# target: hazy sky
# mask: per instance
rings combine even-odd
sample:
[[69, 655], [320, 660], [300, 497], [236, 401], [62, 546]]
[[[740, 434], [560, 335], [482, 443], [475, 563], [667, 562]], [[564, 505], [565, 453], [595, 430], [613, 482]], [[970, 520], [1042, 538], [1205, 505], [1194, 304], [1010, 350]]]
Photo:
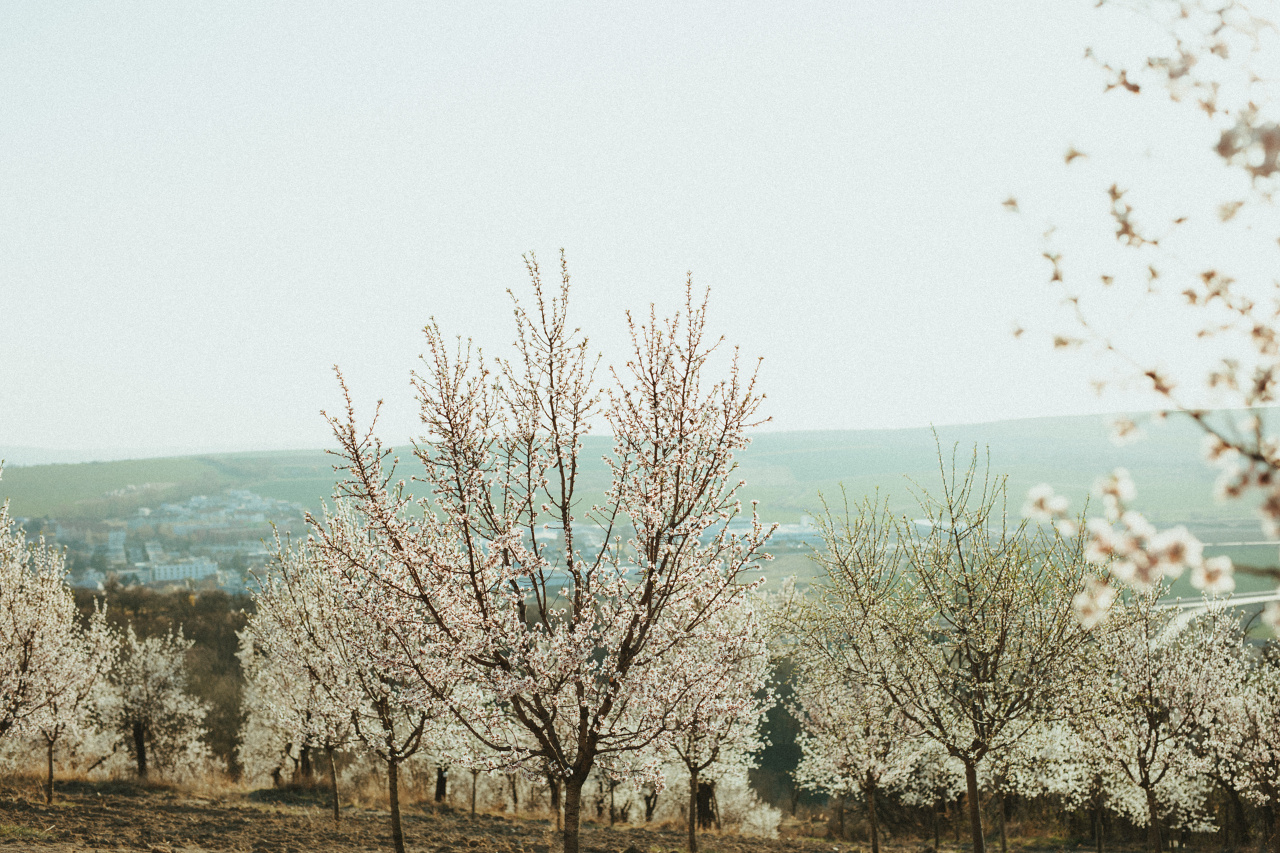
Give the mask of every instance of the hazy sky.
[[[908, 426], [1117, 409], [1134, 400], [1093, 398], [1088, 366], [1051, 352], [1037, 333], [1013, 340], [1015, 321], [1043, 334], [1061, 325], [1038, 241], [1046, 221], [1107, 215], [1065, 199], [1063, 151], [1075, 144], [1097, 158], [1161, 121], [1114, 94], [1103, 97], [1103, 74], [1081, 57], [1086, 45], [1129, 38], [1125, 16], [1095, 12], [1091, 2], [844, 2], [824, 4], [560, 3], [552, 4], [4, 3], [0, 17], [0, 446], [157, 450], [321, 446], [330, 442], [318, 410], [339, 404], [331, 365], [342, 365], [362, 405], [386, 397], [385, 435], [397, 442], [414, 430], [409, 381], [427, 319], [502, 351], [513, 329], [507, 287], [525, 293], [521, 254], [533, 248], [549, 266], [564, 246], [575, 278], [574, 318], [609, 357], [625, 345], [625, 309], [677, 309], [686, 269], [711, 290], [713, 327], [751, 356], [761, 356], [772, 429]], [[1000, 203], [1013, 194], [1034, 214], [1012, 217]]]

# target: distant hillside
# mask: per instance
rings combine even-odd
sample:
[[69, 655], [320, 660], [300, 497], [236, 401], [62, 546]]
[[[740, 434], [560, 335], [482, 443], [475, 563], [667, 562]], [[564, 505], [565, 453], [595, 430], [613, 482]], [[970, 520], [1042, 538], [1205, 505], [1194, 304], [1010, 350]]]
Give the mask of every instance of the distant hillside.
[[[1139, 484], [1139, 507], [1160, 524], [1185, 523], [1209, 542], [1252, 541], [1261, 538], [1250, 507], [1240, 502], [1217, 504], [1210, 498], [1214, 473], [1199, 462], [1200, 432], [1183, 418], [1148, 425], [1146, 440], [1121, 448], [1109, 442], [1106, 418], [1092, 416], [1032, 419], [938, 428], [938, 437], [948, 458], [955, 443], [963, 465], [976, 445], [990, 455], [992, 472], [1009, 475], [1011, 512], [1017, 514], [1027, 488], [1046, 480], [1080, 507], [1096, 477], [1116, 467], [1128, 467]], [[206, 455], [111, 462], [41, 465], [6, 470], [0, 480], [0, 498], [8, 498], [14, 515], [88, 520], [133, 515], [138, 508], [235, 487], [317, 508], [332, 490], [334, 457], [317, 450]], [[837, 504], [842, 485], [852, 502], [879, 489], [897, 511], [912, 513], [911, 480], [930, 490], [939, 482], [937, 450], [929, 429], [758, 433], [740, 461], [738, 474], [746, 483], [743, 500], [758, 500], [762, 519], [789, 524], [820, 511], [820, 493]], [[584, 500], [598, 500], [608, 482], [605, 466], [599, 462], [584, 469]], [[1278, 562], [1275, 546], [1232, 546], [1236, 560], [1270, 565]], [[610, 450], [607, 437], [593, 437], [587, 440], [586, 457], [597, 460]], [[417, 465], [404, 464], [400, 474], [411, 477]]]

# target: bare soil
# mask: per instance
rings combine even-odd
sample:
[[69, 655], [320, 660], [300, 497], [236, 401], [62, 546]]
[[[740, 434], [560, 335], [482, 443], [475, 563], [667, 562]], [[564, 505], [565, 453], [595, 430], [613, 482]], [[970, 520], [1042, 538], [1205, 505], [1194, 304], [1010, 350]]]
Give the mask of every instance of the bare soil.
[[[0, 853], [29, 850], [44, 853], [138, 850], [160, 853], [360, 853], [392, 850], [389, 816], [385, 810], [346, 807], [340, 824], [334, 825], [324, 792], [261, 792], [204, 797], [174, 789], [121, 782], [101, 783], [59, 782], [54, 805], [45, 806], [35, 783], [0, 785]], [[548, 821], [495, 815], [472, 815], [458, 811], [408, 805], [401, 813], [407, 851], [426, 853], [555, 853], [557, 833]], [[581, 835], [583, 853], [667, 853], [686, 849], [683, 831], [601, 826], [587, 822]], [[699, 836], [702, 853], [847, 853], [863, 846], [785, 833], [783, 837], [774, 841], [712, 832]], [[920, 844], [891, 845], [899, 851], [919, 851]], [[795, 827], [792, 832], [816, 829]]]

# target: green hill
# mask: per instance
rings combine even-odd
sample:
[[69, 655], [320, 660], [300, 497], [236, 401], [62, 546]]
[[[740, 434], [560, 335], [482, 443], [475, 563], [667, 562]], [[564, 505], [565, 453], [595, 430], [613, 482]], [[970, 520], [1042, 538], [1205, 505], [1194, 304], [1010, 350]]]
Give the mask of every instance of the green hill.
[[[1246, 542], [1261, 539], [1251, 506], [1241, 502], [1215, 503], [1211, 497], [1214, 472], [1199, 462], [1200, 433], [1193, 423], [1178, 418], [1148, 424], [1146, 439], [1121, 449], [1109, 441], [1105, 417], [1090, 416], [1046, 418], [941, 427], [936, 431], [945, 457], [958, 445], [960, 464], [966, 463], [974, 445], [990, 455], [991, 471], [1009, 476], [1011, 512], [1018, 513], [1027, 488], [1046, 481], [1081, 507], [1094, 480], [1115, 467], [1128, 467], [1138, 484], [1138, 507], [1159, 524], [1185, 523], [1208, 542]], [[11, 501], [11, 512], [18, 517], [48, 517], [84, 521], [133, 515], [138, 508], [235, 487], [317, 508], [332, 490], [334, 457], [320, 450], [228, 454], [8, 468], [0, 481], [0, 498]], [[738, 476], [746, 482], [742, 497], [757, 500], [763, 520], [789, 524], [820, 511], [820, 494], [838, 502], [842, 486], [851, 502], [879, 490], [897, 512], [912, 514], [911, 481], [931, 490], [939, 481], [938, 447], [930, 429], [760, 432], [740, 458]], [[1238, 545], [1223, 549], [1238, 561], [1261, 565], [1277, 564], [1277, 550], [1272, 545]], [[607, 486], [607, 470], [602, 461], [584, 468], [584, 499], [597, 500]], [[599, 460], [611, 447], [606, 436], [587, 439], [586, 457]], [[417, 466], [407, 452], [399, 474], [411, 478]]]

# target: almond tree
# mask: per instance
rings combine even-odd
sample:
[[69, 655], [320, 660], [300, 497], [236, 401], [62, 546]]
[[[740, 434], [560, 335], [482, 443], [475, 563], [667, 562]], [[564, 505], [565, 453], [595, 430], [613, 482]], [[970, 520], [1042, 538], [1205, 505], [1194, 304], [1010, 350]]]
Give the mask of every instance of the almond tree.
[[1075, 619], [1070, 600], [1083, 584], [1085, 565], [1078, 540], [1064, 538], [1050, 528], [1010, 527], [1005, 511], [1005, 483], [982, 476], [975, 453], [967, 470], [941, 464], [944, 479], [939, 497], [918, 493], [921, 521], [894, 520], [881, 504], [868, 500], [857, 513], [838, 518], [829, 512], [822, 523], [824, 549], [817, 555], [827, 575], [810, 610], [811, 637], [805, 644], [828, 655], [829, 666], [855, 684], [879, 690], [921, 737], [932, 739], [963, 765], [974, 853], [984, 851], [978, 773], [989, 754], [1010, 748], [1038, 724], [1060, 719], [1066, 712], [1059, 698], [1083, 673], [1087, 634]]
[[[715, 653], [722, 661], [731, 664], [722, 669], [697, 673], [698, 684], [687, 692], [686, 698], [675, 710], [672, 721], [675, 732], [668, 748], [688, 774], [689, 792], [687, 816], [688, 850], [693, 853], [698, 851], [697, 830], [700, 820], [699, 798], [703, 795], [703, 786], [709, 782], [713, 793], [716, 776], [723, 774], [744, 773], [754, 766], [756, 753], [763, 749], [760, 733], [765, 714], [774, 703], [767, 687], [771, 665], [765, 640], [754, 613], [754, 602], [748, 598], [739, 609], [722, 611], [718, 620], [722, 623], [712, 635], [719, 643], [728, 638], [729, 647], [717, 649]], [[689, 674], [689, 669], [682, 667], [673, 677]]]
[[802, 725], [798, 743], [802, 751], [802, 758], [795, 772], [797, 785], [826, 791], [840, 798], [840, 829], [843, 836], [843, 799], [850, 794], [860, 794], [866, 803], [872, 853], [880, 851], [877, 796], [909, 770], [913, 734], [910, 724], [884, 693], [874, 686], [851, 684], [822, 657], [802, 654], [795, 676], [795, 700], [792, 714]]
[[188, 693], [185, 657], [194, 642], [184, 637], [181, 628], [175, 633], [139, 639], [130, 623], [119, 641], [120, 656], [109, 676], [109, 687], [98, 711], [106, 725], [117, 732], [135, 763], [138, 778], [148, 779], [153, 769], [174, 773], [207, 767], [213, 759], [206, 743], [204, 723], [208, 710], [207, 704]]
[[64, 690], [52, 697], [44, 709], [34, 717], [29, 727], [36, 731], [45, 749], [46, 767], [45, 798], [50, 805], [53, 801], [54, 761], [56, 745], [69, 733], [92, 727], [97, 706], [96, 699], [101, 695], [102, 681], [115, 663], [117, 640], [107, 626], [104, 609], [97, 606], [80, 643], [64, 652], [71, 657], [66, 666], [91, 674], [87, 678], [71, 684]]
[[[1134, 816], [1148, 826], [1148, 848], [1154, 853], [1162, 850], [1161, 798], [1205, 774], [1211, 764], [1206, 751], [1198, 743], [1210, 736], [1226, 737], [1225, 726], [1213, 726], [1216, 708], [1227, 700], [1244, 679], [1238, 623], [1225, 609], [1216, 606], [1183, 627], [1183, 615], [1176, 610], [1157, 608], [1155, 592], [1133, 597], [1098, 635], [1098, 694], [1102, 701], [1098, 713], [1078, 715], [1071, 721], [1095, 759], [1124, 774], [1145, 796], [1145, 813]], [[1166, 800], [1187, 798], [1166, 796]]]
[[289, 703], [288, 692], [279, 692], [268, 700], [293, 727], [299, 740], [316, 744], [327, 754], [335, 822], [339, 819], [335, 749], [355, 739], [386, 765], [393, 844], [398, 853], [403, 853], [404, 843], [399, 803], [399, 771], [402, 764], [416, 753], [439, 710], [434, 704], [429, 711], [411, 706], [400, 678], [381, 662], [396, 652], [393, 639], [362, 611], [348, 605], [337, 578], [315, 559], [309, 548], [277, 542], [277, 571], [264, 580], [255, 594], [256, 612], [246, 629], [286, 684], [307, 687], [302, 703]]
[[91, 637], [81, 628], [71, 591], [65, 582], [65, 568], [62, 553], [41, 540], [31, 544], [10, 516], [7, 502], [0, 504], [0, 737], [31, 730], [32, 725], [68, 722], [80, 704], [72, 698], [91, 687], [102, 668], [102, 656], [88, 647]]
[[[411, 686], [407, 697], [426, 710], [442, 704], [489, 750], [488, 766], [563, 779], [565, 853], [577, 853], [582, 789], [597, 761], [648, 748], [670, 736], [678, 707], [698, 688], [697, 673], [721, 671], [732, 637], [718, 635], [718, 613], [741, 605], [749, 589], [740, 576], [753, 565], [768, 534], [756, 519], [741, 537], [727, 528], [739, 511], [733, 457], [744, 445], [761, 398], [732, 358], [721, 380], [706, 380], [716, 345], [706, 340], [706, 302], [695, 302], [689, 287], [684, 316], [632, 325], [632, 358], [613, 372], [612, 388], [601, 388], [586, 340], [567, 320], [568, 276], [562, 257], [559, 293], [547, 293], [531, 255], [532, 309], [516, 301], [515, 356], [490, 368], [468, 343], [451, 350], [437, 326], [428, 326], [423, 372], [414, 376], [424, 433], [414, 450], [425, 494], [415, 500], [396, 479], [387, 448], [357, 423], [348, 394], [346, 415], [332, 419], [345, 475], [338, 497], [346, 515], [313, 524], [316, 552], [343, 581], [348, 600], [377, 622], [396, 649], [369, 652]], [[587, 493], [583, 439], [592, 427], [612, 432], [604, 496]]]

